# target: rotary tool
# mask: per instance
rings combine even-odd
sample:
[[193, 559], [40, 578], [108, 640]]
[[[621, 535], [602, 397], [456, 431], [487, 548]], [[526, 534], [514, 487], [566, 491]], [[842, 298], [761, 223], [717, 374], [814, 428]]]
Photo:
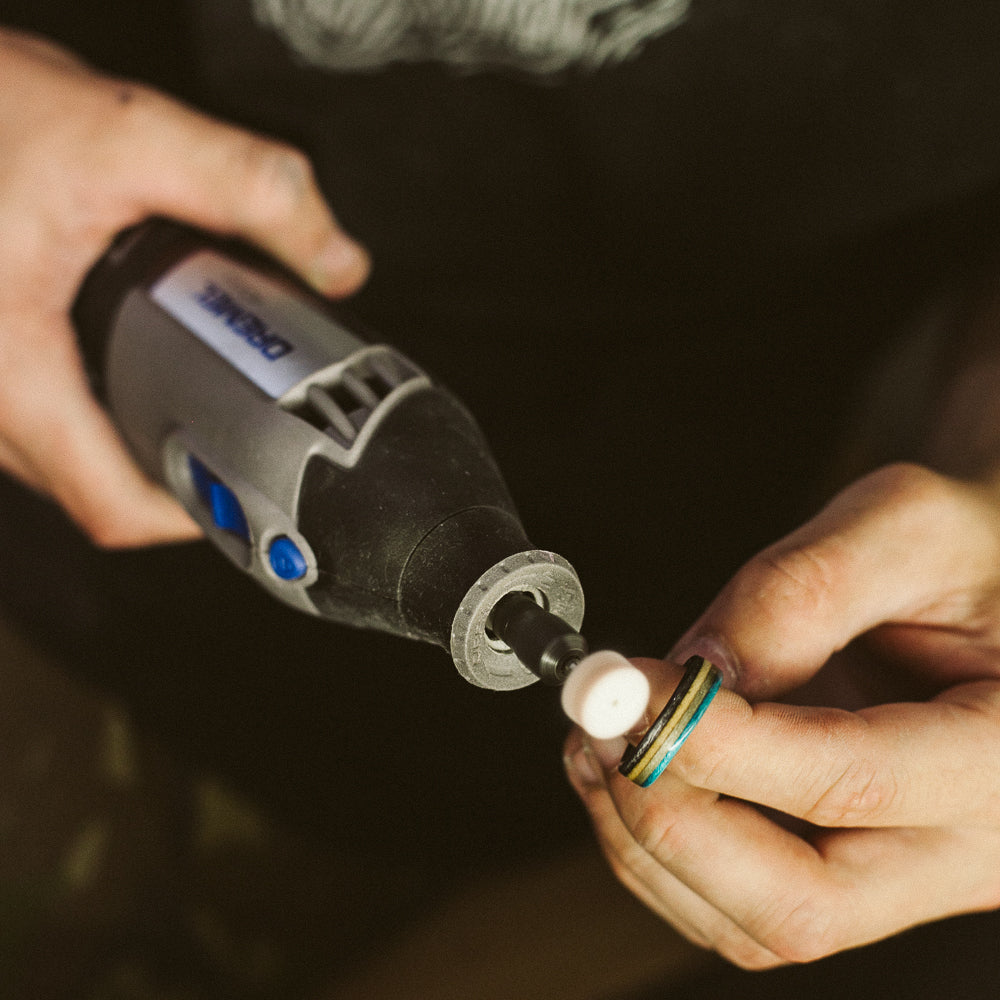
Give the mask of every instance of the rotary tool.
[[531, 545], [484, 436], [462, 403], [399, 350], [366, 335], [337, 308], [257, 251], [165, 220], [152, 219], [122, 234], [84, 280], [73, 313], [92, 381], [141, 467], [173, 493], [220, 550], [273, 595], [297, 609], [336, 622], [435, 643], [449, 652], [460, 675], [475, 685], [499, 691], [520, 688], [539, 678], [558, 685], [588, 650], [580, 632], [585, 600], [577, 573], [563, 557]]
[[[395, 347], [362, 335], [360, 326], [268, 257], [238, 241], [217, 238], [171, 221], [154, 218], [122, 234], [84, 280], [72, 312], [91, 379], [142, 469], [172, 492], [223, 554], [281, 601], [333, 622], [435, 643], [449, 652], [459, 673], [472, 684], [495, 690], [516, 690], [538, 680], [561, 685], [584, 659], [562, 697], [568, 715], [597, 737], [624, 733], [643, 716], [649, 689], [646, 679], [618, 653], [588, 654], [580, 629], [585, 603], [578, 575], [563, 557], [530, 544], [499, 469], [475, 420], [454, 396]], [[627, 747], [621, 772], [639, 785], [653, 782], [689, 735], [718, 688], [720, 674], [710, 663], [692, 660], [677, 691], [637, 745]]]

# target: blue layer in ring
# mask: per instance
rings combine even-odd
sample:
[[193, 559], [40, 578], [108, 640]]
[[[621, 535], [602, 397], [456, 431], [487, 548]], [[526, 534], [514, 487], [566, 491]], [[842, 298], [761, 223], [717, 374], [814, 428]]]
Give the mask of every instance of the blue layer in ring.
[[[685, 664], [685, 672], [681, 680], [659, 715], [636, 746], [628, 746], [618, 767], [622, 774], [640, 786], [646, 787], [654, 781], [677, 753], [714, 697], [721, 683], [721, 672], [707, 660], [693, 655]], [[678, 710], [693, 695], [695, 700], [678, 715]]]
[[640, 783], [640, 787], [648, 787], [657, 779], [683, 745], [713, 699], [721, 684], [721, 674], [716, 674], [709, 688], [695, 711], [674, 742], [669, 745], [665, 750], [651, 773]]

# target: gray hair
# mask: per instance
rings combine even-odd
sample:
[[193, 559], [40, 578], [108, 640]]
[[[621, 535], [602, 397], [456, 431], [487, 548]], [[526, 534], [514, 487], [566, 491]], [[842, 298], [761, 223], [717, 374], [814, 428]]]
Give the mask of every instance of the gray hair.
[[687, 11], [690, 0], [253, 0], [257, 21], [277, 31], [305, 62], [320, 67], [342, 70], [374, 69], [394, 62], [439, 61], [467, 69], [504, 66], [535, 73], [553, 72], [573, 66], [589, 69], [625, 60], [640, 51], [644, 43], [676, 25]]

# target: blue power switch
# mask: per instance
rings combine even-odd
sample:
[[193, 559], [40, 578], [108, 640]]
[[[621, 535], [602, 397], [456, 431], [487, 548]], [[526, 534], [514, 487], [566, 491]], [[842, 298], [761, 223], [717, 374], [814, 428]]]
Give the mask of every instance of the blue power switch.
[[188, 461], [194, 486], [198, 494], [209, 510], [214, 525], [237, 536], [246, 542], [250, 542], [250, 530], [245, 514], [235, 494], [227, 487], [200, 461], [192, 455], [188, 455]]
[[216, 478], [206, 466], [194, 456], [188, 454], [188, 464], [191, 474], [193, 483], [200, 498], [207, 505], [211, 505], [211, 487]]
[[287, 536], [279, 536], [272, 541], [269, 547], [268, 554], [271, 567], [280, 580], [295, 581], [305, 576], [308, 570], [308, 564], [303, 554], [296, 544]]
[[218, 480], [210, 485], [210, 507], [215, 525], [240, 537], [246, 541], [250, 540], [249, 526], [241, 506], [234, 493]]

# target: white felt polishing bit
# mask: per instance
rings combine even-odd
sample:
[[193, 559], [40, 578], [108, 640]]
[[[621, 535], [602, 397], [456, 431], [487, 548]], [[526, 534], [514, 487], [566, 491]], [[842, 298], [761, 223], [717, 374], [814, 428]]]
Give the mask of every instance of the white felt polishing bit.
[[562, 689], [562, 705], [566, 715], [593, 737], [599, 739], [608, 739], [623, 735], [635, 727], [644, 716], [650, 696], [650, 685], [644, 674], [617, 652], [604, 650], [589, 654], [572, 670]]

